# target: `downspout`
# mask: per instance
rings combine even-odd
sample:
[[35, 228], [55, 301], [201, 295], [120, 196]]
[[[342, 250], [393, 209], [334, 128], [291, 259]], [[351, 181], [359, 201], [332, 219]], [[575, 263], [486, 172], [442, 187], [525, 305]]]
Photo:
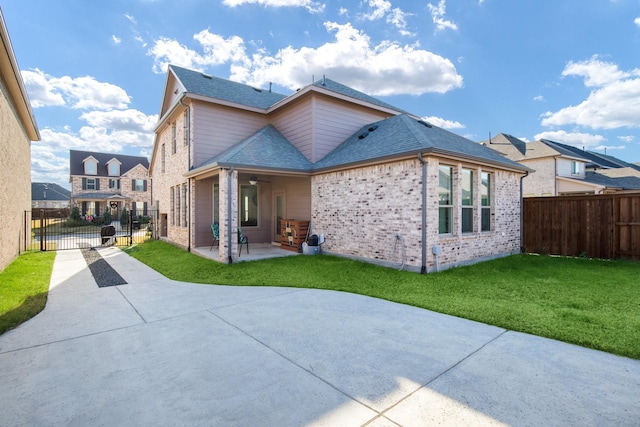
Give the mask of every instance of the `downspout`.
[[427, 234], [426, 230], [427, 220], [426, 216], [427, 198], [427, 163], [423, 158], [420, 152], [417, 156], [422, 166], [422, 212], [421, 216], [422, 226], [422, 242], [421, 246], [422, 258], [422, 263], [420, 273], [425, 275], [426, 271], [427, 261], [426, 263], [427, 254], [426, 249], [427, 245], [426, 238]]
[[227, 234], [228, 244], [228, 263], [232, 265], [232, 209], [231, 205], [232, 201], [232, 193], [231, 195], [232, 188], [231, 181], [232, 175], [234, 171], [234, 167], [232, 165], [229, 170], [228, 182], [227, 199], [227, 207], [228, 211], [227, 214], [228, 230]]
[[[187, 116], [185, 125], [188, 150], [187, 163], [187, 171], [191, 171], [191, 152], [190, 129], [190, 107], [183, 102], [186, 93], [183, 93], [179, 101], [186, 109]], [[191, 202], [192, 183], [192, 179], [190, 177], [188, 180], [188, 194], [189, 202], [187, 206], [188, 230], [188, 244], [187, 251], [191, 252], [192, 233]]]
[[520, 252], [523, 253], [525, 252], [524, 241], [524, 229], [523, 231], [524, 224], [524, 220], [523, 215], [524, 211], [523, 188], [523, 180], [529, 175], [529, 171], [526, 171], [524, 175], [520, 179], [520, 244], [521, 242], [520, 248]]

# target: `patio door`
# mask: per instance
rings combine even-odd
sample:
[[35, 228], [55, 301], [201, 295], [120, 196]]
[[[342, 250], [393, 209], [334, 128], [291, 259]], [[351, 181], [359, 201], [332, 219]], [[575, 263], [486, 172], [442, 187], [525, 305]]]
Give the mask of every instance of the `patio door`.
[[281, 240], [281, 221], [285, 216], [285, 196], [284, 192], [273, 192], [273, 210], [272, 208], [273, 216], [272, 225], [273, 235], [273, 242], [279, 244]]

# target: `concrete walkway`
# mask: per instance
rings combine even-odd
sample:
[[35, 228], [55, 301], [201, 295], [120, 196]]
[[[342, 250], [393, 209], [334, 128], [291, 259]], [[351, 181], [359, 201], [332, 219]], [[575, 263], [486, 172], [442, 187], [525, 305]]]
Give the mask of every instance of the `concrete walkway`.
[[186, 426], [331, 426], [522, 425], [639, 426], [640, 414], [640, 361], [634, 360], [385, 301], [339, 292], [286, 288], [209, 286], [171, 281], [113, 247], [98, 250], [128, 283], [99, 289], [79, 250], [59, 251], [56, 257], [47, 307], [40, 315], [0, 337], [0, 426], [119, 426], [123, 425]]

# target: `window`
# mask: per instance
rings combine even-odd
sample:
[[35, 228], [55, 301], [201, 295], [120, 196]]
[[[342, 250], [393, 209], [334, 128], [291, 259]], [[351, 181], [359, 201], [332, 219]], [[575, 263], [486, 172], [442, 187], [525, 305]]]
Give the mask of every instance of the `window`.
[[166, 145], [162, 144], [161, 149], [161, 172], [164, 173], [165, 171], [165, 146]]
[[491, 205], [492, 199], [491, 195], [492, 189], [492, 175], [487, 172], [482, 172], [481, 175], [481, 231], [491, 231]]
[[187, 130], [189, 129], [188, 117], [188, 110], [185, 110], [184, 115], [184, 122], [183, 131], [184, 145], [187, 146], [188, 144], [188, 134]]
[[258, 185], [240, 185], [240, 226], [258, 226]]
[[146, 180], [138, 179], [133, 179], [132, 182], [132, 190], [138, 192], [145, 192], [147, 189]]
[[170, 187], [170, 202], [171, 216], [170, 214], [171, 220], [171, 225], [175, 225], [175, 194], [174, 187]]
[[118, 179], [109, 179], [109, 189], [120, 189], [120, 180]]
[[580, 164], [576, 161], [572, 161], [571, 164], [571, 174], [574, 175], [580, 175]]
[[184, 227], [187, 227], [188, 223], [187, 222], [188, 216], [187, 218], [188, 204], [188, 189], [187, 184], [183, 184], [182, 187], [183, 206], [182, 211], [182, 223]]
[[177, 128], [176, 123], [175, 121], [172, 125], [172, 154], [175, 154], [176, 152], [176, 138]]
[[448, 166], [439, 166], [439, 173], [439, 234], [446, 234], [452, 232], [453, 192], [453, 169]]
[[84, 162], [84, 166], [85, 174], [90, 175], [97, 175], [97, 160], [91, 156], [89, 157], [82, 162]]
[[113, 158], [107, 163], [108, 169], [108, 175], [111, 176], [120, 176], [120, 163], [117, 159]]
[[474, 218], [474, 174], [472, 170], [466, 169], [462, 169], [462, 221], [462, 233], [466, 233], [473, 232]]
[[86, 189], [89, 190], [96, 190], [98, 189], [96, 185], [96, 179], [92, 178], [88, 178], [87, 180], [86, 178]]

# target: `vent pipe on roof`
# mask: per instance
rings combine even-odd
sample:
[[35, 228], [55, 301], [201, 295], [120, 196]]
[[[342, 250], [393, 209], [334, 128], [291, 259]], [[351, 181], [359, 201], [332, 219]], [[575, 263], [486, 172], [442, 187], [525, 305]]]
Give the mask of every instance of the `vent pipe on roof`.
[[272, 91], [272, 82], [269, 82], [269, 93], [273, 92]]
[[323, 75], [323, 81], [322, 85], [325, 86], [326, 86], [326, 77], [327, 76]]

